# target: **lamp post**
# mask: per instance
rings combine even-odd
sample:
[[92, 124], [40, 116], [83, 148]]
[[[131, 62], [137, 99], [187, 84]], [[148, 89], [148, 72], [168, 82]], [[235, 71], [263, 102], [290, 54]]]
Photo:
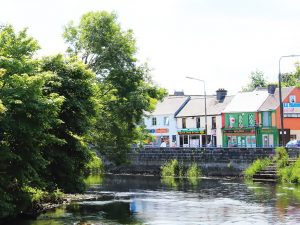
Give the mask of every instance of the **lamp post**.
[[279, 72], [278, 76], [279, 86], [279, 93], [280, 109], [280, 118], [281, 130], [281, 134], [282, 146], [286, 145], [285, 144], [284, 126], [283, 113], [283, 107], [282, 96], [281, 83], [282, 79], [281, 74], [281, 69], [280, 65], [281, 61], [282, 58], [299, 57], [300, 57], [300, 55], [288, 55], [284, 56], [281, 56], [279, 59]]
[[207, 136], [207, 111], [206, 98], [206, 94], [205, 81], [197, 78], [192, 77], [188, 77], [188, 76], [185, 78], [195, 80], [202, 82], [204, 86], [204, 97], [205, 113], [205, 145], [206, 147], [208, 143], [206, 142], [208, 141]]

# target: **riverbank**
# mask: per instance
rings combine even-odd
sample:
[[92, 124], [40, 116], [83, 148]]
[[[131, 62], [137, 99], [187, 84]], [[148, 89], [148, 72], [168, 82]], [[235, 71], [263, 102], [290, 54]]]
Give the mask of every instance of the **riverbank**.
[[[17, 217], [23, 218], [26, 219], [35, 219], [41, 214], [49, 210], [54, 209], [63, 205], [67, 205], [73, 203], [73, 202], [90, 201], [107, 201], [112, 200], [118, 198], [112, 193], [88, 193], [86, 194], [64, 194], [63, 198], [57, 202], [46, 202], [33, 205], [33, 206], [25, 211], [20, 213]], [[0, 225], [8, 224], [11, 219], [14, 219], [12, 218], [6, 218], [1, 220], [0, 221]]]

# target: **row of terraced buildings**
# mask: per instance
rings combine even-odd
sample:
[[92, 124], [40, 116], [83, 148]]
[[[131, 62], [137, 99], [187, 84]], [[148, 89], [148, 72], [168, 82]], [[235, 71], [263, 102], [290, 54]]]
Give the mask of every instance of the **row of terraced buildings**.
[[[206, 96], [206, 115], [205, 112], [205, 100], [204, 96], [198, 95], [187, 96], [181, 92], [166, 97], [163, 101], [158, 103], [155, 110], [144, 117], [144, 121], [147, 131], [152, 134], [153, 138], [149, 139], [147, 146], [156, 147], [273, 147], [282, 145], [282, 136], [284, 135], [285, 143], [292, 139], [300, 139], [300, 89], [296, 87], [286, 87], [282, 88], [284, 131], [281, 135], [279, 89], [272, 85], [265, 89], [259, 89], [249, 92], [241, 92], [233, 96], [228, 96], [226, 90], [222, 89], [217, 90], [215, 95], [210, 95]], [[204, 128], [206, 123], [207, 129]]]

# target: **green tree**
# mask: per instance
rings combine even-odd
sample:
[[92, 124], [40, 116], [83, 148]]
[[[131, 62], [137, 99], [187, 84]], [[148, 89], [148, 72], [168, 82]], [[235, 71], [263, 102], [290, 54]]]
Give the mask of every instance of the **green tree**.
[[250, 77], [250, 82], [247, 86], [242, 88], [242, 91], [252, 91], [259, 87], [266, 87], [268, 82], [267, 81], [265, 77], [263, 72], [259, 70], [255, 70], [257, 71], [252, 71]]
[[85, 63], [97, 74], [99, 91], [99, 106], [97, 114], [97, 121], [94, 128], [90, 134], [91, 140], [99, 149], [118, 164], [126, 161], [125, 154], [130, 148], [130, 144], [132, 144], [137, 136], [137, 126], [141, 121], [144, 112], [153, 110], [157, 101], [163, 98], [166, 93], [164, 89], [156, 87], [151, 80], [147, 65], [139, 65], [135, 55], [137, 50], [132, 30], [123, 31], [117, 20], [116, 13], [101, 12], [90, 12], [83, 15], [78, 26], [71, 22], [66, 28], [64, 35], [66, 41], [69, 45], [68, 52], [72, 55], [80, 56]]
[[293, 73], [285, 73], [281, 75], [282, 77], [282, 86], [287, 87], [291, 86], [295, 86], [300, 87], [300, 64], [298, 61], [295, 65], [296, 71]]
[[78, 62], [76, 58], [65, 58], [61, 55], [44, 58], [41, 66], [44, 71], [49, 71], [57, 74], [58, 80], [47, 84], [48, 91], [57, 93], [65, 98], [59, 114], [59, 119], [64, 122], [53, 130], [53, 134], [63, 140], [64, 143], [49, 145], [46, 152], [47, 158], [50, 163], [48, 167], [47, 176], [60, 188], [67, 192], [76, 192], [84, 190], [83, 178], [85, 166], [89, 161], [91, 153], [85, 139], [85, 136], [92, 125], [94, 120], [96, 103], [95, 94], [97, 90], [96, 77], [94, 73], [86, 68], [82, 62]]
[[40, 47], [37, 41], [31, 37], [27, 35], [27, 29], [24, 29], [17, 33], [16, 33], [11, 25], [7, 25], [0, 28], [0, 68], [5, 68], [6, 70], [5, 76], [8, 76], [13, 74], [32, 73], [37, 72], [38, 68], [38, 61], [33, 59], [32, 57]]
[[58, 114], [64, 98], [53, 92], [46, 92], [45, 84], [54, 79], [55, 75], [52, 73], [47, 73], [39, 72], [38, 62], [31, 57], [39, 47], [35, 40], [27, 36], [25, 29], [18, 33], [14, 32], [12, 26], [5, 26], [0, 29], [0, 97], [1, 95], [0, 131], [0, 217], [7, 216], [18, 212], [24, 209], [30, 203], [28, 194], [22, 190], [27, 185], [33, 187], [42, 188], [46, 187], [47, 181], [43, 179], [40, 175], [47, 165], [47, 161], [44, 156], [44, 147], [50, 144], [61, 141], [51, 134], [51, 129], [62, 122], [58, 119]]

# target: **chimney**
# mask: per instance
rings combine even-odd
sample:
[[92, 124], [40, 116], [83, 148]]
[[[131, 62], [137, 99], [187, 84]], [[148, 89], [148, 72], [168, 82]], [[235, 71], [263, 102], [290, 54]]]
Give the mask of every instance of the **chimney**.
[[174, 94], [176, 96], [184, 96], [184, 91], [176, 91], [175, 89]]
[[217, 96], [215, 97], [217, 97], [217, 101], [220, 102], [224, 101], [225, 97], [227, 94], [227, 90], [223, 89], [222, 90], [221, 88], [216, 91]]
[[274, 94], [277, 86], [276, 84], [270, 84], [267, 86], [268, 90], [269, 95], [270, 94]]

